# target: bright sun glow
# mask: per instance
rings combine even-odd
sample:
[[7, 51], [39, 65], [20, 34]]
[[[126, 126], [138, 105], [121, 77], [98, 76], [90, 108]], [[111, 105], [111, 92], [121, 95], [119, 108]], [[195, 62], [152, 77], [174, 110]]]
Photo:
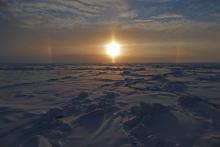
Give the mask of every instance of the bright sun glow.
[[116, 43], [118, 42], [113, 41], [109, 43], [106, 45], [106, 54], [112, 57], [112, 62], [114, 62], [115, 58], [116, 57], [120, 55], [121, 54], [120, 47], [121, 49], [120, 44]]

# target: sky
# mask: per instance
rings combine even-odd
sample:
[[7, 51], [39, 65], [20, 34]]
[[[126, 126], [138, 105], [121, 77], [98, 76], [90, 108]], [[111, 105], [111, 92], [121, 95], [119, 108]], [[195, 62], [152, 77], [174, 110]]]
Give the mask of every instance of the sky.
[[106, 55], [104, 46], [114, 37], [122, 46], [122, 54], [116, 61], [124, 63], [149, 62], [220, 62], [220, 0], [0, 0], [0, 62], [13, 62], [60, 63], [105, 63], [110, 61]]

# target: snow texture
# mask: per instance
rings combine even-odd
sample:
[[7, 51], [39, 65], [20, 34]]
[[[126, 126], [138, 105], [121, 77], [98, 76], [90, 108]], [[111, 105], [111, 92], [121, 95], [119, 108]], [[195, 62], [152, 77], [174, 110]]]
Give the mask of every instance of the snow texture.
[[132, 64], [96, 65], [42, 64], [2, 64], [0, 67], [0, 147], [107, 147], [220, 147], [220, 79], [220, 64]]

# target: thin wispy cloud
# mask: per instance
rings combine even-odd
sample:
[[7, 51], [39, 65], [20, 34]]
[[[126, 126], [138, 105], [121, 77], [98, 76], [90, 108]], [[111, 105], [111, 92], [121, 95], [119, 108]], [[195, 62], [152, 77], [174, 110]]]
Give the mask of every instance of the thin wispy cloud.
[[[39, 1], [31, 0], [0, 0], [0, 7], [2, 7], [0, 11], [0, 19], [5, 19], [12, 20], [17, 22], [16, 26], [33, 28], [38, 27], [43, 27], [72, 28], [77, 26], [88, 25], [95, 25], [106, 24], [114, 22], [117, 22], [117, 24], [126, 25], [130, 22], [149, 22], [153, 19], [161, 23], [169, 21], [171, 19], [181, 19], [203, 21], [207, 21], [211, 18], [218, 22], [218, 15], [209, 15], [212, 14], [219, 14], [220, 10], [220, 2], [216, 0], [187, 0], [183, 1], [177, 0], [139, 0], [135, 1], [131, 0], [93, 0], [89, 1], [85, 0], [37, 0]], [[204, 17], [197, 17], [202, 16]]]
[[32, 1], [34, 0], [28, 1], [23, 0], [19, 1], [1, 1], [2, 8], [3, 6], [5, 10], [0, 12], [8, 17], [12, 17], [20, 22], [20, 26], [32, 27], [36, 27], [40, 25], [43, 26], [52, 26], [63, 27], [68, 26], [73, 27], [77, 25], [90, 24], [93, 22], [97, 23], [98, 22], [102, 23], [108, 20], [118, 20], [119, 17], [124, 18], [132, 18], [136, 16], [135, 11], [127, 5], [124, 1], [120, 2], [116, 1], [100, 0], [87, 1], [79, 0], [74, 1], [70, 0], [63, 0], [65, 1], [58, 0]]
[[184, 18], [184, 16], [180, 14], [176, 13], [165, 13], [167, 14], [163, 14], [156, 16], [151, 17], [154, 19], [175, 19]]

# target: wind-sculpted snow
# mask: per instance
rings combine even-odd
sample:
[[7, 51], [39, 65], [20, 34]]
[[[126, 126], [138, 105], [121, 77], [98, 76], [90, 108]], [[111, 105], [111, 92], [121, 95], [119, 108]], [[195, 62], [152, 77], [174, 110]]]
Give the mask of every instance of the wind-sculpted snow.
[[89, 65], [85, 64], [81, 65], [43, 64], [37, 64], [33, 65], [29, 64], [4, 64], [0, 68], [0, 147], [99, 147], [195, 147], [220, 147], [220, 101], [219, 97], [220, 93], [220, 85], [219, 81], [220, 65], [216, 64], [126, 64], [104, 65]]

